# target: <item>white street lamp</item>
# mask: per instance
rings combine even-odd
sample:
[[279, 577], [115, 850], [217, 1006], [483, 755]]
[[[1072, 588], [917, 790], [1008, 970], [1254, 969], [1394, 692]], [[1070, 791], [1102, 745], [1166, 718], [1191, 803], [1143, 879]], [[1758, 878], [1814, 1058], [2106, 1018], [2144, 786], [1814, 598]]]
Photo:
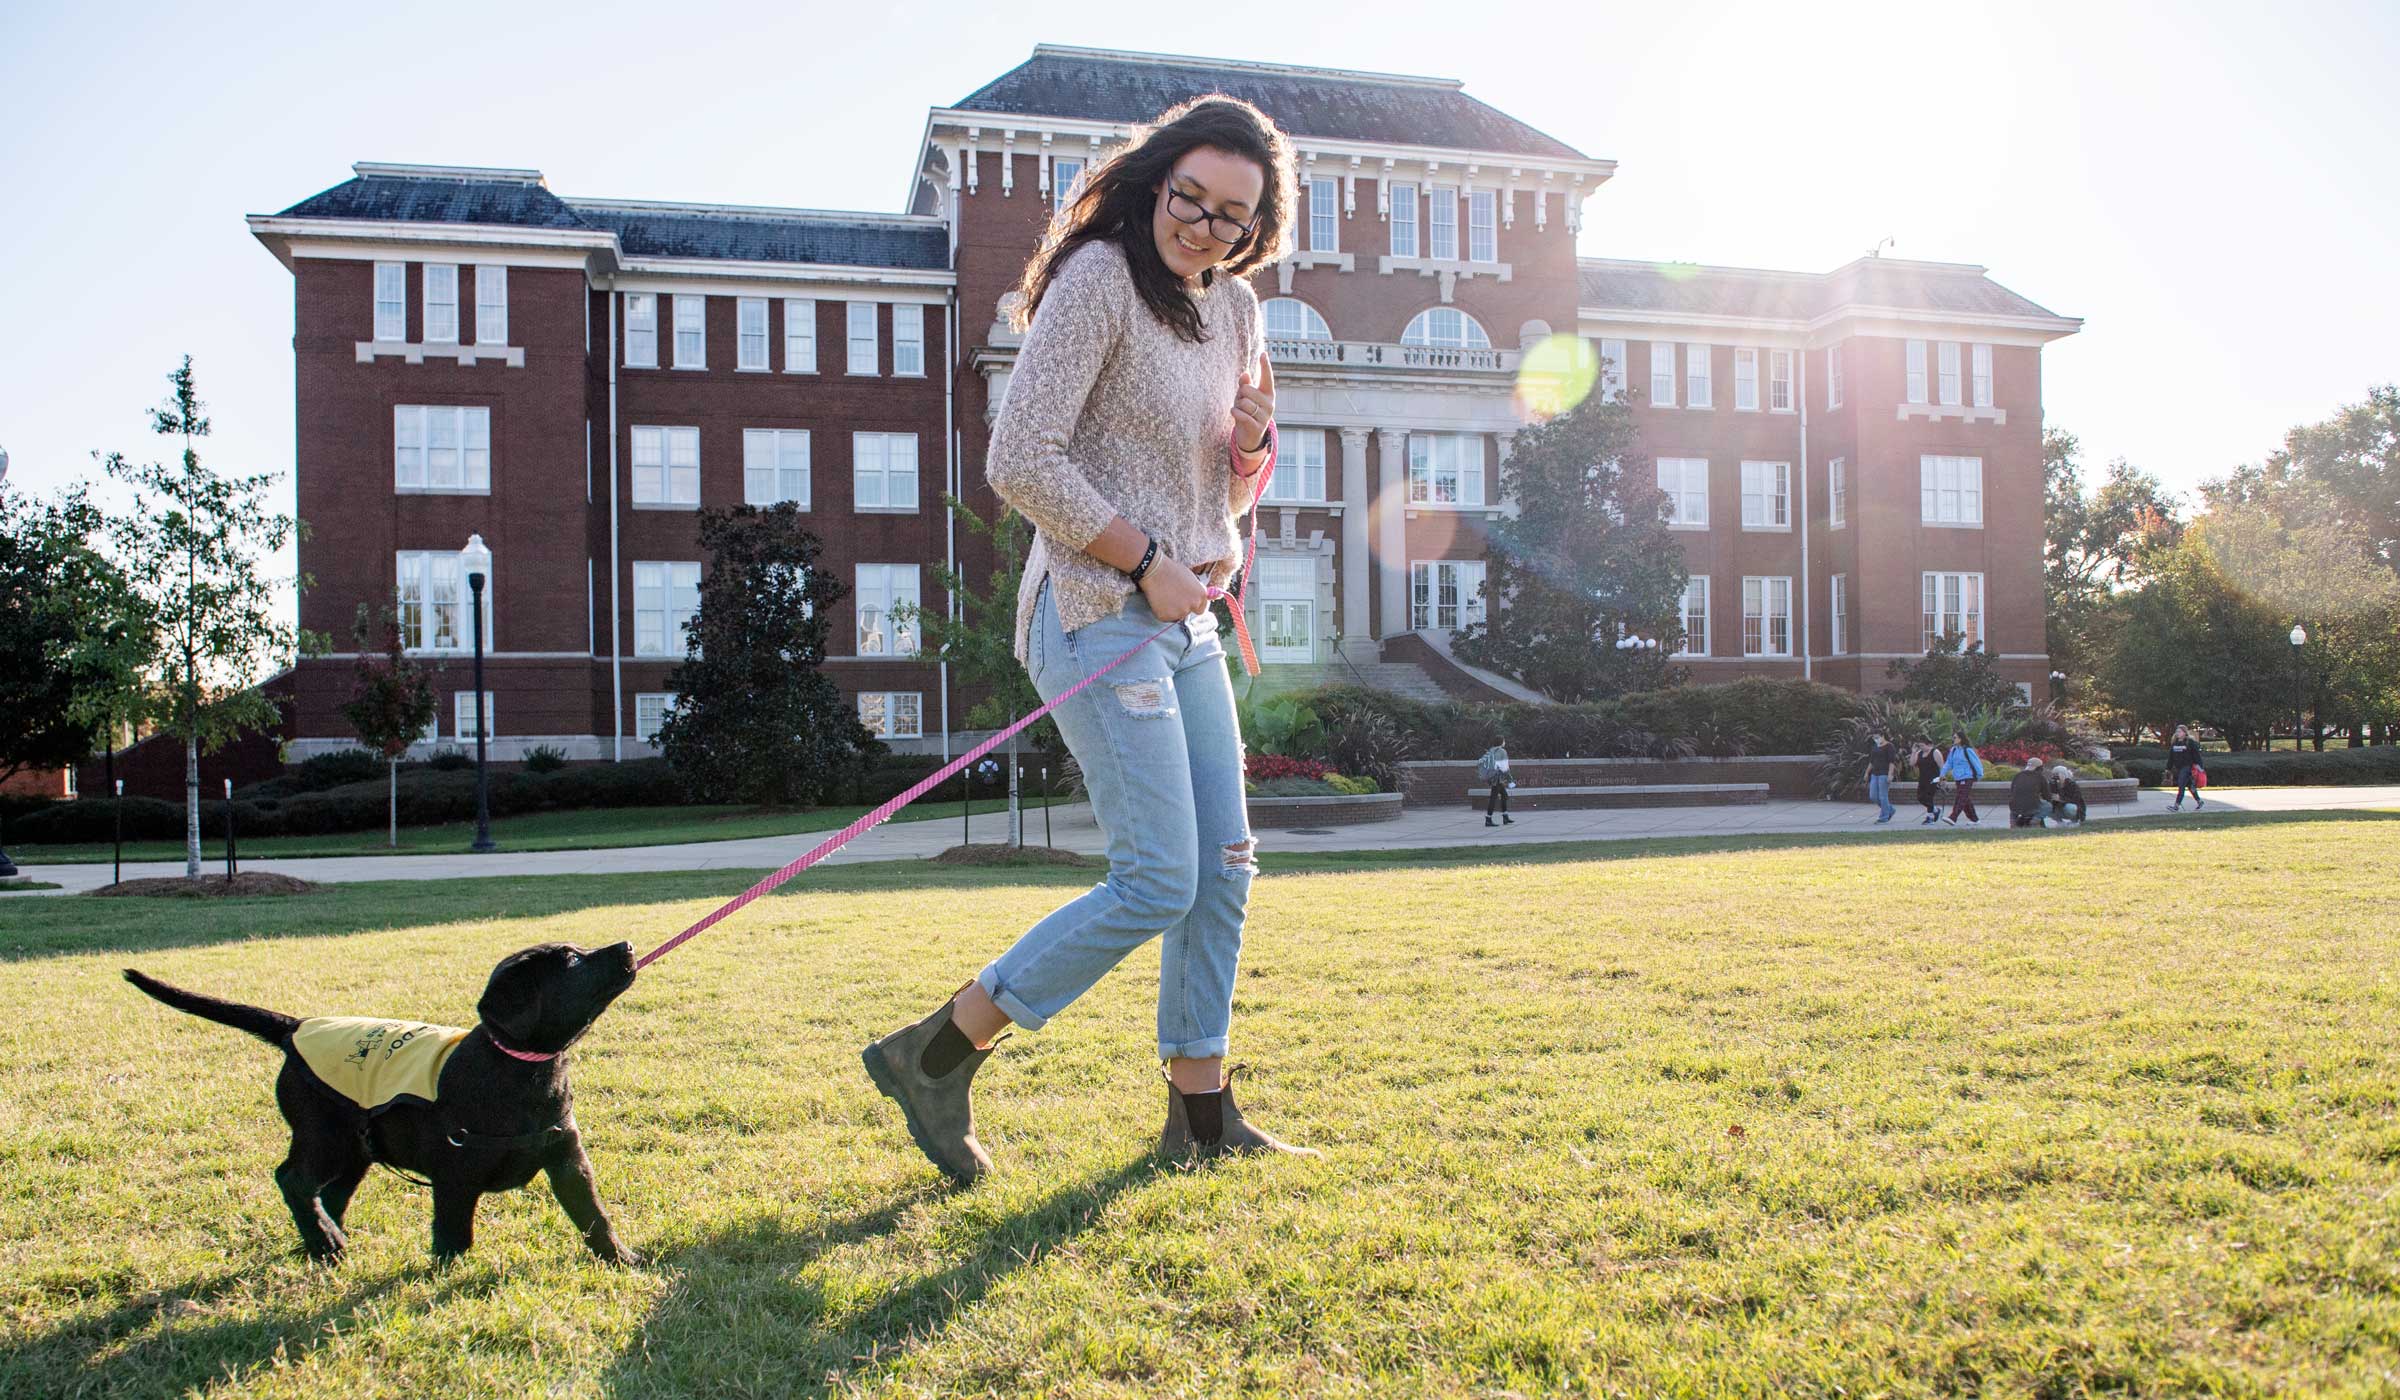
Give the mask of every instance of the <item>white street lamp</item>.
[[477, 832], [469, 850], [482, 854], [497, 849], [489, 830], [488, 788], [486, 767], [489, 725], [485, 705], [483, 610], [483, 595], [494, 556], [476, 532], [459, 554], [470, 592], [470, 622], [473, 645], [474, 712], [476, 724], [476, 792]]

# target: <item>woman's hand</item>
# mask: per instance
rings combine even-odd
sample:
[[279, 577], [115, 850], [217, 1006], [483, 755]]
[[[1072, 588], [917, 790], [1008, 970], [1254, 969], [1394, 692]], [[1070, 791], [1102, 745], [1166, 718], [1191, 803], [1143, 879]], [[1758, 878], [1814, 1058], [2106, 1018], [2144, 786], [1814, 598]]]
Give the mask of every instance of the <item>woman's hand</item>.
[[1207, 612], [1210, 602], [1205, 581], [1182, 563], [1161, 553], [1138, 585], [1156, 616], [1165, 621], [1186, 621]]
[[1263, 348], [1257, 360], [1255, 373], [1245, 376], [1238, 389], [1232, 417], [1232, 440], [1234, 449], [1247, 466], [1263, 455], [1275, 413], [1275, 381], [1270, 358]]

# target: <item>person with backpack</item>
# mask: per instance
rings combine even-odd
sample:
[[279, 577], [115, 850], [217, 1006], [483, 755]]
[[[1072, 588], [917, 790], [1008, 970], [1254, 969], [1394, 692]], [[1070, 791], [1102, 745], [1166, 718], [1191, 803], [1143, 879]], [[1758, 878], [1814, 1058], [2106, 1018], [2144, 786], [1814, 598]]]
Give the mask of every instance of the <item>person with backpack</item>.
[[1985, 775], [1985, 765], [1962, 730], [1954, 733], [1952, 746], [1941, 770], [1942, 776], [1950, 778], [1955, 786], [1954, 802], [1947, 818], [1947, 825], [1956, 826], [1962, 812], [1970, 825], [1980, 825], [1980, 819], [1973, 800], [1973, 785]]
[[1879, 731], [1871, 734], [1872, 744], [1866, 768], [1866, 783], [1870, 799], [1878, 804], [1879, 814], [1875, 824], [1889, 824], [1897, 813], [1890, 799], [1890, 785], [1898, 757], [1897, 749], [1888, 737]]
[[1917, 802], [1924, 808], [1925, 814], [1921, 824], [1930, 825], [1940, 820], [1938, 782], [1942, 761], [1941, 753], [1931, 742], [1919, 740], [1914, 746], [1912, 759], [1917, 783]]
[[2181, 811], [2184, 794], [2188, 792], [2193, 798], [2196, 810], [2205, 809], [2205, 801], [2200, 794], [2201, 781], [2202, 749], [2186, 724], [2175, 727], [2168, 755], [2168, 769], [2175, 783], [2175, 797], [2169, 811]]
[[[1480, 757], [1478, 764], [1478, 778], [1487, 789], [1486, 827], [1513, 823], [1513, 816], [1508, 814], [1508, 791], [1515, 784], [1509, 774], [1510, 761], [1504, 744], [1495, 744]], [[1495, 811], [1500, 819], [1494, 821]]]

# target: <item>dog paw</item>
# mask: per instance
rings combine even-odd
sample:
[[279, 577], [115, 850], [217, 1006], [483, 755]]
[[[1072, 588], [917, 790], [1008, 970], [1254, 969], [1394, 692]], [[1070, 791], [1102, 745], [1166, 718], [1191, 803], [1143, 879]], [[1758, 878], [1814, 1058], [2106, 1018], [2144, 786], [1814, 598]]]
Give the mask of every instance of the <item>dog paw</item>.
[[592, 1246], [592, 1252], [600, 1261], [614, 1266], [628, 1268], [640, 1268], [646, 1261], [634, 1250], [615, 1241], [611, 1240]]

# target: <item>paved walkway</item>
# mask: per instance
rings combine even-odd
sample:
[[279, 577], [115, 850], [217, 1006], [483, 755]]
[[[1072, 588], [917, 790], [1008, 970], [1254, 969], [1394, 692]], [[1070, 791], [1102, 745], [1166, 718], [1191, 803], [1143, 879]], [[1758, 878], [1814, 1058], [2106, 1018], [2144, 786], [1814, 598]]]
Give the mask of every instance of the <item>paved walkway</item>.
[[[1742, 806], [1540, 812], [1524, 814], [1513, 826], [1486, 829], [1480, 814], [1461, 808], [1413, 809], [1394, 821], [1319, 831], [1264, 831], [1260, 842], [1269, 851], [1325, 852], [1370, 849], [1413, 849], [1557, 842], [1875, 830], [1872, 808], [1863, 804], [1781, 800]], [[582, 851], [243, 860], [241, 868], [277, 872], [323, 883], [723, 869], [774, 869], [809, 849], [826, 833], [769, 838]], [[2218, 789], [2204, 811], [2184, 813], [2197, 822], [2219, 812], [2400, 808], [2400, 786]], [[960, 842], [960, 824], [939, 819], [886, 825], [862, 836], [829, 858], [829, 863], [930, 857]], [[1087, 805], [1052, 808], [1052, 844], [1083, 853], [1099, 853], [1104, 845]], [[29, 865], [22, 873], [73, 893], [105, 885], [111, 876], [108, 864]], [[2136, 803], [2093, 808], [2095, 821], [2166, 812], [2168, 795], [2144, 790]], [[128, 863], [126, 879], [181, 875], [180, 861]], [[1979, 831], [2007, 831], [2005, 792], [1994, 792]], [[977, 816], [972, 831], [978, 842], [998, 841], [1006, 827], [1003, 816]], [[1906, 805], [1886, 833], [1916, 829], [1920, 810]], [[1027, 812], [1028, 841], [1042, 840], [1041, 812]]]

